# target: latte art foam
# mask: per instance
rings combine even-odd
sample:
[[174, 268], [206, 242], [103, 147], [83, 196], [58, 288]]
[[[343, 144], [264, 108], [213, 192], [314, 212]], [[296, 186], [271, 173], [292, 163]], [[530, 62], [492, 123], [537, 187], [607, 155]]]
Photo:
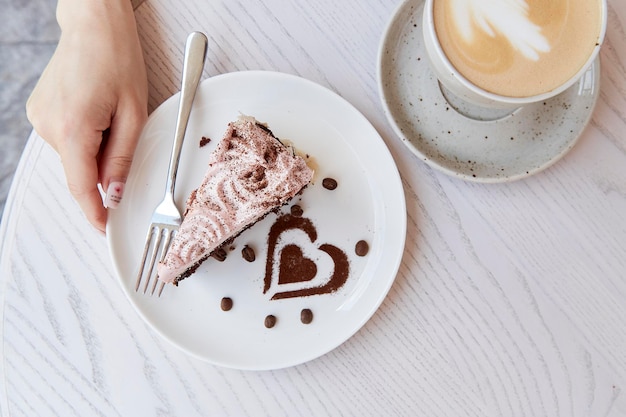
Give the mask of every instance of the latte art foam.
[[504, 37], [511, 47], [528, 59], [536, 61], [540, 58], [540, 53], [548, 53], [551, 48], [549, 41], [542, 32], [542, 28], [530, 20], [528, 3], [524, 0], [450, 0], [451, 5], [452, 19], [457, 30], [467, 44], [472, 44], [478, 41], [479, 31], [493, 38], [500, 36]]
[[541, 94], [554, 90], [578, 73], [593, 52], [601, 36], [602, 18], [602, 0], [434, 0], [433, 17], [439, 42], [449, 61], [464, 77], [483, 89], [496, 94], [512, 97], [527, 97]]

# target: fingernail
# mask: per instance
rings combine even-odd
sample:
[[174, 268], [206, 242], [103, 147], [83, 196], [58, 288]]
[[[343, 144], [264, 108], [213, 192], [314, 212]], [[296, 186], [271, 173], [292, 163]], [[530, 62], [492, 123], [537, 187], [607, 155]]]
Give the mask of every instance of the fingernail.
[[122, 198], [124, 190], [125, 184], [122, 182], [111, 182], [108, 187], [104, 204], [105, 207], [113, 209], [117, 208]]

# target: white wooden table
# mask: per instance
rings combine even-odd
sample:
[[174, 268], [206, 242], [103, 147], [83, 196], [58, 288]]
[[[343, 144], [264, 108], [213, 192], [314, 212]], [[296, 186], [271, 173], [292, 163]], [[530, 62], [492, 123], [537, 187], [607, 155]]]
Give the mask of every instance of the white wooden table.
[[217, 367], [193, 358], [163, 340], [139, 318], [119, 287], [108, 255], [106, 241], [88, 225], [68, 193], [58, 156], [39, 138], [32, 134], [13, 184], [0, 230], [0, 356], [0, 414], [4, 416], [123, 416], [296, 415], [519, 416], [626, 416], [626, 134], [626, 2], [610, 0], [608, 35], [602, 51], [601, 92], [593, 117], [574, 149], [548, 170], [513, 183], [484, 185], [453, 179], [431, 168], [407, 151], [388, 123], [383, 112], [376, 80], [377, 54], [382, 32], [399, 2], [395, 0], [239, 1], [191, 1], [146, 0], [135, 9], [149, 72], [151, 110], [178, 90], [184, 40], [191, 30], [202, 30], [210, 39], [205, 76], [247, 69], [274, 70], [299, 75], [336, 91], [362, 112], [380, 132], [395, 158], [403, 180], [407, 202], [408, 226], [406, 248], [396, 282], [377, 313], [357, 334], [332, 352], [305, 364], [277, 371], [247, 372]]

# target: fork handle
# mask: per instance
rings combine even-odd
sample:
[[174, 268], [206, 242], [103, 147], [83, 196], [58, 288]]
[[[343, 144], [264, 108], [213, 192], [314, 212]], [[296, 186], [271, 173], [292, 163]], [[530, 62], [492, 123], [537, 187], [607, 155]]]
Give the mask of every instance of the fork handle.
[[169, 164], [166, 190], [173, 198], [180, 156], [183, 142], [192, 106], [203, 70], [207, 49], [207, 38], [202, 32], [193, 32], [187, 37], [184, 56], [182, 82], [179, 106], [176, 125], [175, 137]]

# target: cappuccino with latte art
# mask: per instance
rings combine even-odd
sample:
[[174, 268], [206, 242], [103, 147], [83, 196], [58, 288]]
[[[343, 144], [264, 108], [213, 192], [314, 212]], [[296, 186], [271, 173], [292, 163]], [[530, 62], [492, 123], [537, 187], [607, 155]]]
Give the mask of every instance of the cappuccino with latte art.
[[[498, 96], [514, 98], [538, 97], [572, 84], [596, 56], [604, 35], [606, 23], [606, 0], [428, 0], [425, 12], [433, 15], [427, 17], [433, 27], [430, 35], [437, 50], [431, 45], [429, 52], [432, 61], [449, 60], [444, 65], [450, 65], [471, 84], [487, 92]], [[439, 73], [445, 75], [445, 69], [439, 68]], [[433, 59], [432, 54], [444, 55]], [[434, 65], [441, 67], [441, 62]]]

